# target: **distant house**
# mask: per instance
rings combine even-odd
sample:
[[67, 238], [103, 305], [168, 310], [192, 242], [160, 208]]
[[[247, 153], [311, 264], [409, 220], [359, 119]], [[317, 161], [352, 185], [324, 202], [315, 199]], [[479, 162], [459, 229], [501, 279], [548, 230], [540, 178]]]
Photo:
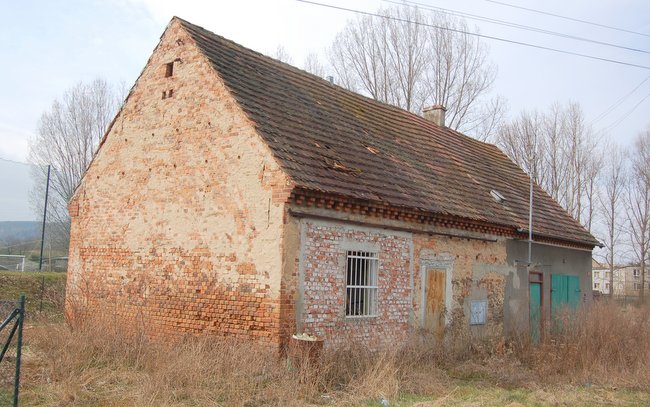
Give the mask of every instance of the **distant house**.
[[[592, 266], [592, 274], [593, 290], [605, 295], [609, 295], [611, 291], [610, 269], [609, 266], [603, 264], [593, 259]], [[618, 278], [620, 274], [615, 271], [614, 276], [616, 281], [614, 283], [615, 287], [621, 280]]]
[[[626, 265], [624, 266], [618, 265], [614, 267], [613, 278], [613, 293], [615, 298], [635, 298], [640, 296], [642, 288], [644, 288], [644, 294], [650, 298], [650, 279], [646, 275], [645, 287], [642, 282], [640, 265]], [[610, 295], [610, 270], [608, 266], [599, 263], [594, 260], [592, 267], [592, 276], [593, 290], [606, 295]], [[645, 268], [650, 271], [650, 264]]]
[[444, 126], [444, 108], [427, 109], [423, 117], [358, 95], [303, 71], [250, 50], [178, 18], [173, 18], [102, 142], [69, 206], [72, 218], [68, 286], [68, 316], [113, 314], [138, 323], [153, 337], [202, 332], [253, 339], [281, 348], [295, 332], [319, 336], [329, 347], [354, 342], [377, 346], [401, 340], [416, 329], [443, 335], [449, 329], [471, 330], [476, 334], [532, 329], [535, 336], [558, 306], [576, 307], [591, 301], [591, 251], [598, 241], [537, 186], [534, 190], [532, 265], [528, 264], [529, 177], [496, 147], [473, 139]]

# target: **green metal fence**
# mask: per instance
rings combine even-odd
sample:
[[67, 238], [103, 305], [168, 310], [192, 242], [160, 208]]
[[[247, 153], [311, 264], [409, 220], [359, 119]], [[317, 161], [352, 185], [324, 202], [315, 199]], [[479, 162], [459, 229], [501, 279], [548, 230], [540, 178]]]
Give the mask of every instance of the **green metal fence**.
[[5, 319], [0, 325], [0, 335], [4, 336], [5, 328], [9, 333], [2, 345], [2, 349], [0, 353], [0, 363], [1, 365], [13, 341], [16, 336], [16, 343], [15, 347], [16, 351], [14, 380], [13, 399], [13, 406], [17, 407], [19, 400], [20, 376], [22, 349], [23, 329], [23, 325], [25, 314], [25, 296], [23, 293], [19, 298], [18, 306], [14, 306]]

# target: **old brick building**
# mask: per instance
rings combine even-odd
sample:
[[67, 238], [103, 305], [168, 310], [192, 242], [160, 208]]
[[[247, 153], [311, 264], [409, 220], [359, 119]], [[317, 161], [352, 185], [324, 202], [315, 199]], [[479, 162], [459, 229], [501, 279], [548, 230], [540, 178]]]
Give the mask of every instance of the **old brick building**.
[[431, 112], [438, 123], [348, 91], [305, 72], [252, 51], [180, 19], [173, 18], [112, 125], [70, 203], [72, 224], [67, 301], [68, 318], [97, 314], [118, 316], [124, 320], [138, 321], [150, 335], [205, 333], [252, 338], [280, 347], [292, 333], [303, 332], [324, 338], [328, 347], [352, 340], [373, 345], [399, 340], [414, 329], [423, 328], [441, 334], [451, 323], [477, 333], [527, 328], [550, 317], [551, 301], [575, 306], [591, 300], [589, 269], [595, 239], [539, 188], [535, 187], [533, 267], [527, 267], [529, 178], [495, 146], [479, 142], [443, 126], [439, 110]]

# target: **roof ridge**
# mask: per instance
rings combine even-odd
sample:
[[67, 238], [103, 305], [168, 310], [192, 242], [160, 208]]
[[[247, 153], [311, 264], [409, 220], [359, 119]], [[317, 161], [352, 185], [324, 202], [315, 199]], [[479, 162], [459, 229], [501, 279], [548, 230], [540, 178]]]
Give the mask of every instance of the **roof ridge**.
[[199, 30], [204, 31], [208, 34], [215, 37], [233, 48], [243, 49], [262, 58], [271, 63], [280, 65], [300, 75], [308, 75], [320, 84], [333, 88], [337, 91], [344, 92], [355, 98], [361, 97], [371, 104], [375, 104], [382, 107], [407, 113], [415, 118], [418, 122], [426, 127], [433, 128], [440, 130], [453, 132], [457, 136], [471, 140], [473, 142], [494, 146], [494, 144], [473, 138], [447, 126], [440, 126], [433, 122], [415, 113], [403, 108], [378, 100], [366, 95], [352, 91], [340, 85], [330, 82], [326, 79], [312, 73], [296, 66], [282, 61], [231, 40], [203, 27], [176, 16], [172, 19], [178, 19], [185, 27], [192, 27]]
[[[174, 16], [193, 39], [199, 50], [207, 59], [270, 148], [288, 177], [293, 180], [295, 187], [398, 206], [408, 207], [427, 212], [457, 216], [511, 227], [515, 230], [528, 227], [529, 177], [494, 144], [472, 138], [456, 130], [438, 125], [414, 113], [351, 91], [299, 68], [250, 49], [182, 19]], [[534, 225], [534, 234], [540, 236], [556, 236], [567, 241], [578, 240], [590, 245], [598, 241], [545, 192], [535, 194], [534, 215], [538, 221]], [[506, 194], [506, 203], [496, 202], [489, 193], [492, 188]], [[537, 185], [535, 191], [544, 191]]]

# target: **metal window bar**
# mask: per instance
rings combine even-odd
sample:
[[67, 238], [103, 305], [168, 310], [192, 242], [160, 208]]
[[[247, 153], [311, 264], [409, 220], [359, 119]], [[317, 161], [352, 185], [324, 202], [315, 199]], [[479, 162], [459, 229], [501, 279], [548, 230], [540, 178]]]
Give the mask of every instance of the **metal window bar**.
[[348, 251], [346, 263], [346, 316], [351, 317], [376, 316], [377, 292], [378, 288], [377, 283], [377, 269], [378, 259], [376, 253], [359, 251]]

